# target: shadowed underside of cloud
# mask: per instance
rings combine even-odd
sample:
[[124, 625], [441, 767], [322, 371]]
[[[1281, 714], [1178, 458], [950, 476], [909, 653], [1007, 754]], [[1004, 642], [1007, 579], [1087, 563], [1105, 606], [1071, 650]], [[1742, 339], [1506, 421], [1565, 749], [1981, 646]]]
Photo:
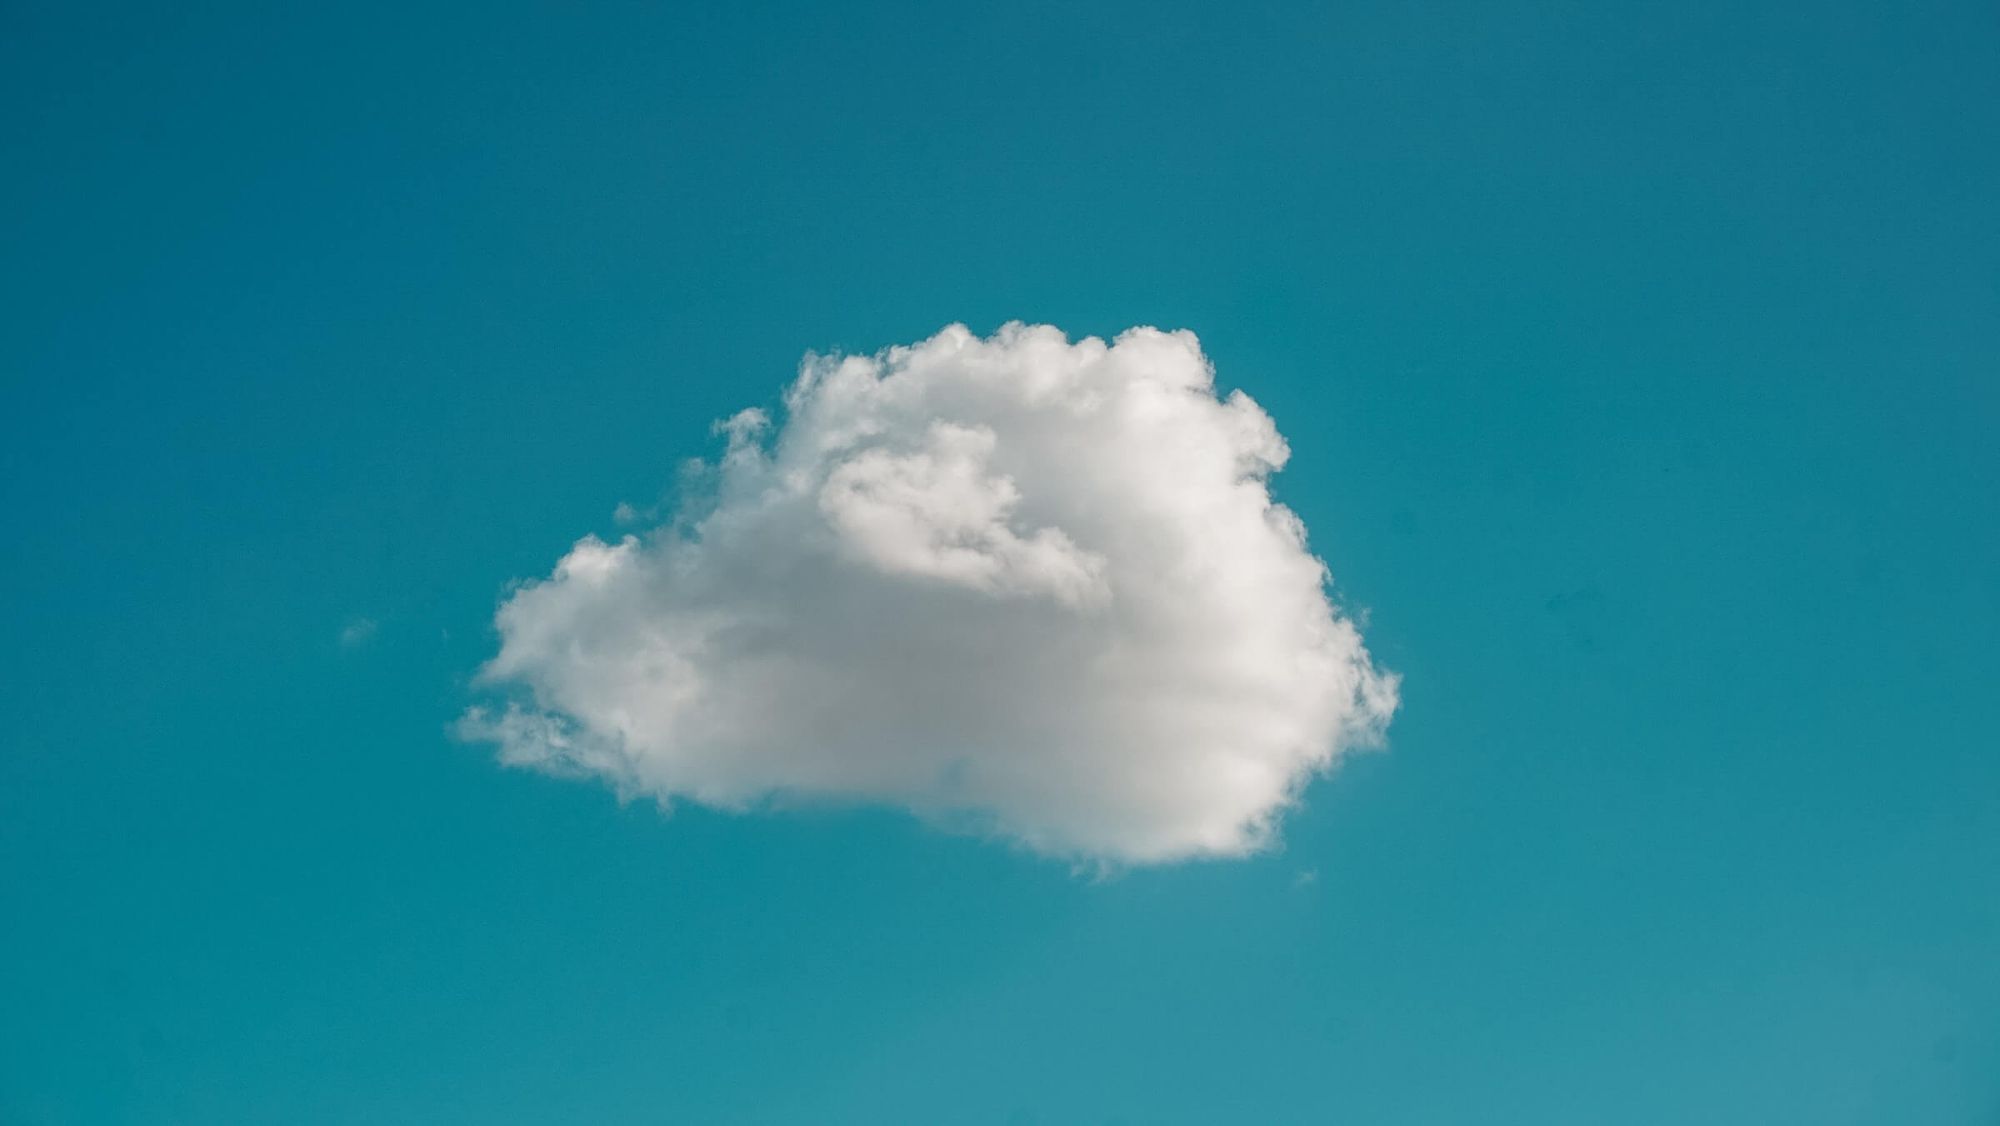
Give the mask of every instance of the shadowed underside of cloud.
[[956, 325], [921, 343], [868, 357], [809, 357], [785, 398], [781, 425], [750, 409], [721, 424], [728, 450], [704, 476], [700, 506], [644, 536], [580, 540], [547, 579], [521, 586], [497, 611], [501, 648], [481, 677], [512, 692], [511, 703], [467, 712], [460, 732], [497, 743], [503, 762], [609, 781], [620, 793], [734, 808], [811, 799], [902, 806], [935, 823], [1010, 838], [1039, 853], [1114, 865], [1245, 854], [1271, 842], [1279, 814], [1345, 749], [1376, 742], [1397, 704], [1396, 678], [1374, 669], [1353, 624], [1336, 612], [1299, 518], [1270, 498], [1266, 481], [1289, 454], [1270, 418], [1241, 392], [1220, 398], [1194, 335], [1133, 328], [1111, 343], [1015, 323], [984, 340]]

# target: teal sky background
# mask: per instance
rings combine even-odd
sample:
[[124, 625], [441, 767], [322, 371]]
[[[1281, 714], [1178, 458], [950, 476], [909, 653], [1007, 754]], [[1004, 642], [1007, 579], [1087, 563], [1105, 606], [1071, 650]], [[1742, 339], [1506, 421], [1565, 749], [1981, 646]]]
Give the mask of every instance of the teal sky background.
[[[2000, 166], [2000, 14], [1991, 4], [735, 5], [101, 5], [12, 0], [0, 8], [0, 638], [0, 1123], [732, 1123], [1979, 1124], [2000, 1122]], [[1087, 879], [1058, 864], [867, 810], [743, 817], [618, 802], [605, 788], [506, 770], [450, 736], [509, 580], [543, 574], [571, 541], [671, 488], [680, 461], [716, 452], [711, 421], [775, 399], [806, 349], [876, 350], [961, 321], [984, 333], [1013, 318], [1105, 335], [1137, 322], [1196, 330], [1221, 374], [1267, 407], [1295, 450], [1275, 493], [1299, 512], [1405, 698], [1387, 746], [1313, 785], [1273, 854]]]

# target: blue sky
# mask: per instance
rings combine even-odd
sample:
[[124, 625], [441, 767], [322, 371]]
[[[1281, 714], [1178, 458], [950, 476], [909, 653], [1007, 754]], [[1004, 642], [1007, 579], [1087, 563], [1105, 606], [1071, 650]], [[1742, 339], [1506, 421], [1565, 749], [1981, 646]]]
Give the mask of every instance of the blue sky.
[[[25, 0], [0, 11], [0, 379], [0, 613], [7, 720], [0, 746], [0, 1122], [285, 1122], [1984, 1123], [2000, 1112], [2000, 660], [2000, 443], [2000, 20], [1978, 4], [818, 7], [239, 6], [141, 9]], [[963, 322], [983, 334], [1014, 318], [1103, 335], [1140, 323], [1197, 331], [1223, 385], [1252, 392], [1293, 446], [1273, 492], [1303, 518], [1378, 661], [1404, 678], [1387, 745], [1313, 784], [1272, 852], [1091, 876], [885, 809], [732, 816], [495, 767], [489, 746], [452, 739], [508, 590], [720, 448], [711, 422], [777, 399], [807, 349], [871, 352]]]

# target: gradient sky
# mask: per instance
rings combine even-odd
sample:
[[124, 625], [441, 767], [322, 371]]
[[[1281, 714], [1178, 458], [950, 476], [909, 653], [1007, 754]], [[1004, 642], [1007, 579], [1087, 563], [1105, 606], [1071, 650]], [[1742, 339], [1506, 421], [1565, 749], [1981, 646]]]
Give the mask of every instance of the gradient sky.
[[[1991, 4], [866, 5], [100, 5], [8, 0], [0, 20], [0, 503], [0, 1123], [735, 1123], [1980, 1124], [2000, 1117], [2000, 137], [2000, 18]], [[1018, 318], [1100, 335], [1142, 323], [1196, 330], [1226, 385], [1250, 390], [1294, 445], [1274, 491], [1302, 515], [1378, 660], [1405, 677], [1389, 745], [1312, 786], [1275, 853], [1098, 878], [880, 810], [740, 817], [653, 805], [493, 764], [489, 748], [451, 739], [510, 580], [542, 574], [576, 537], [670, 491], [680, 462], [717, 452], [711, 421], [775, 399], [807, 348], [864, 350]]]

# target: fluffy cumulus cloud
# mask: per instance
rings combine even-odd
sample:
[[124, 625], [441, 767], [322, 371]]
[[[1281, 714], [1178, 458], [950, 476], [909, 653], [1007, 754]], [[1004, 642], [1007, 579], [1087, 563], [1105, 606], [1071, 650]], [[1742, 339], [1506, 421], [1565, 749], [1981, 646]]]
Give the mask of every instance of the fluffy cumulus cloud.
[[868, 357], [808, 357], [777, 422], [751, 409], [720, 425], [728, 448], [699, 480], [700, 501], [648, 535], [581, 539], [545, 579], [519, 587], [497, 612], [501, 648], [481, 675], [513, 700], [466, 713], [463, 732], [496, 743], [503, 762], [608, 781], [621, 792], [733, 809], [816, 800], [892, 804], [949, 827], [1007, 837], [1039, 853], [1114, 865], [1249, 853], [1271, 842], [1279, 816], [1344, 750], [1377, 741], [1397, 703], [1396, 679], [1374, 668], [1353, 623], [1336, 610], [1300, 520], [1267, 489], [1289, 450], [1266, 412], [1240, 391], [1221, 398], [1195, 336], [1143, 328], [1072, 343], [1056, 328], [1009, 325], [985, 340], [955, 325], [926, 341]]

